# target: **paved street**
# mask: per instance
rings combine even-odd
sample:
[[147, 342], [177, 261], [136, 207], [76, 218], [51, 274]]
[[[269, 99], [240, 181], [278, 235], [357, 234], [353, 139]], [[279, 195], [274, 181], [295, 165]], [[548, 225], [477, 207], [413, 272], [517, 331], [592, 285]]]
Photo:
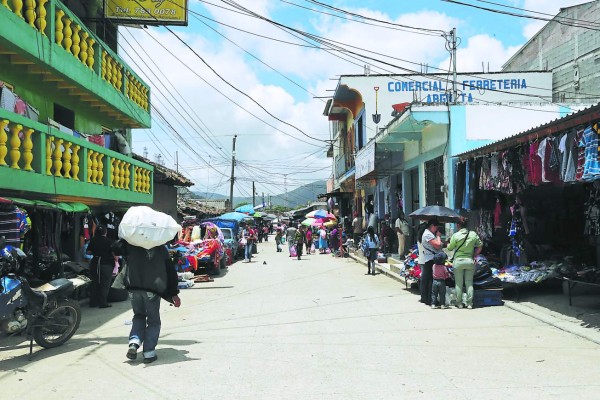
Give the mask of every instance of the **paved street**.
[[299, 261], [288, 258], [287, 253], [277, 253], [271, 241], [259, 245], [259, 253], [251, 264], [237, 263], [229, 268], [228, 273], [211, 283], [201, 283], [182, 292], [183, 308], [175, 309], [163, 303], [163, 328], [158, 350], [159, 361], [149, 365], [125, 360], [130, 316], [129, 303], [118, 303], [108, 310], [84, 308], [82, 325], [76, 336], [63, 347], [52, 350], [35, 349], [34, 361], [27, 361], [27, 344], [14, 338], [4, 340], [0, 347], [0, 383], [11, 398], [56, 399], [119, 399], [130, 398], [153, 399], [441, 399], [598, 399], [600, 368], [600, 346], [505, 307], [470, 310], [431, 310], [417, 302], [417, 296], [407, 291], [397, 282], [383, 275], [367, 276], [365, 267], [349, 259], [336, 259], [328, 255], [309, 255]]

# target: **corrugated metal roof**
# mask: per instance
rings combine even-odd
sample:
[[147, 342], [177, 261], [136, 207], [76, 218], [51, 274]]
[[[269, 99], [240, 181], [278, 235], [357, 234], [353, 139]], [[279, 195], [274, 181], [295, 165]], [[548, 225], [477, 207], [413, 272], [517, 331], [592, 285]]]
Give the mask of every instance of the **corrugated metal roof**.
[[455, 155], [452, 157], [463, 158], [470, 158], [475, 156], [506, 149], [513, 146], [518, 143], [531, 140], [533, 135], [540, 137], [553, 135], [562, 131], [574, 128], [581, 124], [589, 123], [600, 118], [600, 103], [598, 104], [553, 120], [549, 122], [486, 145], [477, 148], [466, 152]]

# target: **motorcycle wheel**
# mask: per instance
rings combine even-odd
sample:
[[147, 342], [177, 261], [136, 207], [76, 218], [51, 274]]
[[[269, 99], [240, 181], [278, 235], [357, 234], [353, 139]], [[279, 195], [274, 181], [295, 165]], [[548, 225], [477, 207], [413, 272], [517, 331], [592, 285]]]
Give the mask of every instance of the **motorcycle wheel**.
[[34, 328], [33, 337], [36, 343], [42, 347], [47, 348], [53, 348], [62, 345], [71, 338], [78, 329], [81, 319], [81, 310], [78, 302], [67, 299], [62, 299], [57, 302], [57, 307], [49, 311], [41, 325]]

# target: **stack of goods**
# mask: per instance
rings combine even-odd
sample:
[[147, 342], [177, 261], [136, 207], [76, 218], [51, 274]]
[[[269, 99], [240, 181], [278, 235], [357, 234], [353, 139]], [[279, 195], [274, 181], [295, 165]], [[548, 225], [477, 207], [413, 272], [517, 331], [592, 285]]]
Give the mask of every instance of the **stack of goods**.
[[539, 283], [550, 278], [559, 276], [560, 268], [565, 266], [561, 263], [556, 263], [540, 261], [541, 262], [533, 262], [526, 266], [508, 266], [501, 269], [493, 269], [494, 275], [498, 277], [503, 282], [518, 284], [529, 283]]
[[193, 282], [194, 274], [191, 272], [181, 272], [179, 273], [178, 274], [178, 288], [181, 289], [186, 289], [191, 287], [194, 286], [194, 280]]
[[202, 263], [207, 264], [218, 264], [224, 255], [224, 249], [220, 240], [216, 239], [207, 239], [193, 243], [179, 242], [169, 248], [170, 255], [176, 260], [176, 266], [179, 272], [196, 271]]
[[584, 266], [577, 267], [571, 264], [566, 264], [564, 265], [560, 264], [558, 271], [564, 277], [572, 280], [587, 283], [600, 284], [600, 269], [590, 266]]
[[406, 279], [415, 281], [419, 279], [421, 274], [421, 270], [418, 264], [418, 249], [416, 245], [411, 248], [409, 252], [405, 258], [403, 265], [400, 271], [400, 275]]
[[485, 256], [479, 255], [476, 259], [475, 271], [473, 279], [473, 285], [474, 289], [502, 289], [502, 281], [498, 277], [494, 276], [493, 271], [488, 262]]

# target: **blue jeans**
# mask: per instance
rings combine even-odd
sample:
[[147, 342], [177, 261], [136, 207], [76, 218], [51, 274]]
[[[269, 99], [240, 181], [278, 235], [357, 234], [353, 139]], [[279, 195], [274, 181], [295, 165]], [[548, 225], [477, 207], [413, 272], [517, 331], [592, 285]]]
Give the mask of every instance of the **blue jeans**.
[[446, 285], [445, 280], [441, 279], [434, 279], [432, 283], [432, 291], [431, 304], [434, 305], [438, 304], [437, 299], [439, 293], [439, 304], [442, 306], [446, 305], [445, 301], [446, 299]]
[[130, 292], [130, 297], [134, 316], [132, 322], [132, 328], [129, 337], [129, 344], [136, 344], [140, 347], [143, 343], [143, 353], [145, 358], [147, 358], [155, 356], [155, 349], [158, 342], [161, 327], [160, 312], [160, 304], [161, 300], [160, 296], [148, 292], [135, 290]]
[[252, 251], [252, 243], [249, 241], [248, 241], [245, 247], [245, 259], [249, 260], [251, 259]]

